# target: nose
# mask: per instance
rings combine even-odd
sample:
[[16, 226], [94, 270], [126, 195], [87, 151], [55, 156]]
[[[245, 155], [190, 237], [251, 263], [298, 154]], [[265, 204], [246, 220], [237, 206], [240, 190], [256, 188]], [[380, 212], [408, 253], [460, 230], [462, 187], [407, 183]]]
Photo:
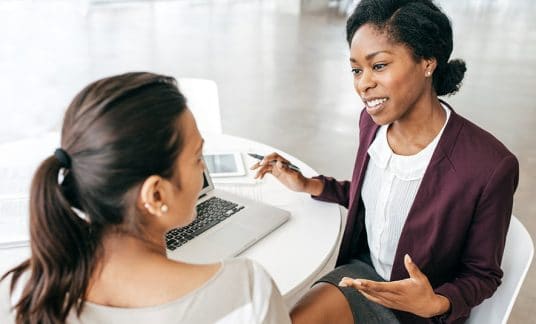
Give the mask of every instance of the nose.
[[374, 79], [371, 71], [367, 69], [365, 69], [360, 76], [355, 78], [354, 81], [354, 86], [357, 92], [360, 96], [364, 96], [369, 89], [375, 87], [376, 83]]

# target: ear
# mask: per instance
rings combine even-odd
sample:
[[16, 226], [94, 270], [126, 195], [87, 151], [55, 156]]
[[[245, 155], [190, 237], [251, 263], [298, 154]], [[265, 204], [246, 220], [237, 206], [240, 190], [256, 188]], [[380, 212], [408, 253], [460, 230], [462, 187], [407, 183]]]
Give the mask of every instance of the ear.
[[164, 185], [163, 180], [160, 176], [152, 175], [145, 180], [141, 187], [139, 199], [139, 203], [143, 209], [146, 209], [150, 214], [158, 217], [163, 215], [164, 213], [161, 206], [165, 205], [163, 199]]
[[436, 58], [425, 58], [422, 63], [423, 63], [424, 72], [424, 76], [427, 77], [431, 77], [433, 74], [437, 66], [437, 62]]

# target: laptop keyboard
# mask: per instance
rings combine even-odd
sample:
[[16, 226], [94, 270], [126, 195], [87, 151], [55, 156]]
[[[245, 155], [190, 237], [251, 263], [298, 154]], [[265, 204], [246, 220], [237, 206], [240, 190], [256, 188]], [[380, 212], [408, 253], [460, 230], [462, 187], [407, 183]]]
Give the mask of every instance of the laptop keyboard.
[[166, 235], [166, 245], [169, 250], [174, 250], [190, 240], [216, 225], [245, 207], [232, 202], [215, 197], [212, 197], [197, 206], [197, 217], [192, 223], [187, 226], [170, 230]]

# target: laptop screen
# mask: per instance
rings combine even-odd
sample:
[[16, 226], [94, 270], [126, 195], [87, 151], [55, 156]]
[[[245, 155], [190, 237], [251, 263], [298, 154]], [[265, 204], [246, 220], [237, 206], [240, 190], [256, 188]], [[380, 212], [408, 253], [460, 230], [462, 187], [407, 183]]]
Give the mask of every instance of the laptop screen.
[[203, 189], [207, 188], [208, 186], [209, 188], [209, 181], [208, 183], [206, 172], [203, 172]]
[[203, 187], [200, 193], [199, 198], [204, 195], [211, 190], [215, 188], [214, 187], [211, 179], [207, 169], [205, 169], [203, 173]]

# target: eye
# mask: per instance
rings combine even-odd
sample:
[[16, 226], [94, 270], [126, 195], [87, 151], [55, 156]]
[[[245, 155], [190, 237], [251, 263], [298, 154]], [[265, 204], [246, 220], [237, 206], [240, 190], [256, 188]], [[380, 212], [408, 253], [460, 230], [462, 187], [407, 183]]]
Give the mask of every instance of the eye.
[[380, 71], [384, 69], [384, 68], [388, 65], [383, 63], [373, 64], [373, 69], [376, 71]]
[[360, 74], [361, 73], [361, 69], [357, 68], [352, 68], [351, 71], [354, 76], [356, 76]]

